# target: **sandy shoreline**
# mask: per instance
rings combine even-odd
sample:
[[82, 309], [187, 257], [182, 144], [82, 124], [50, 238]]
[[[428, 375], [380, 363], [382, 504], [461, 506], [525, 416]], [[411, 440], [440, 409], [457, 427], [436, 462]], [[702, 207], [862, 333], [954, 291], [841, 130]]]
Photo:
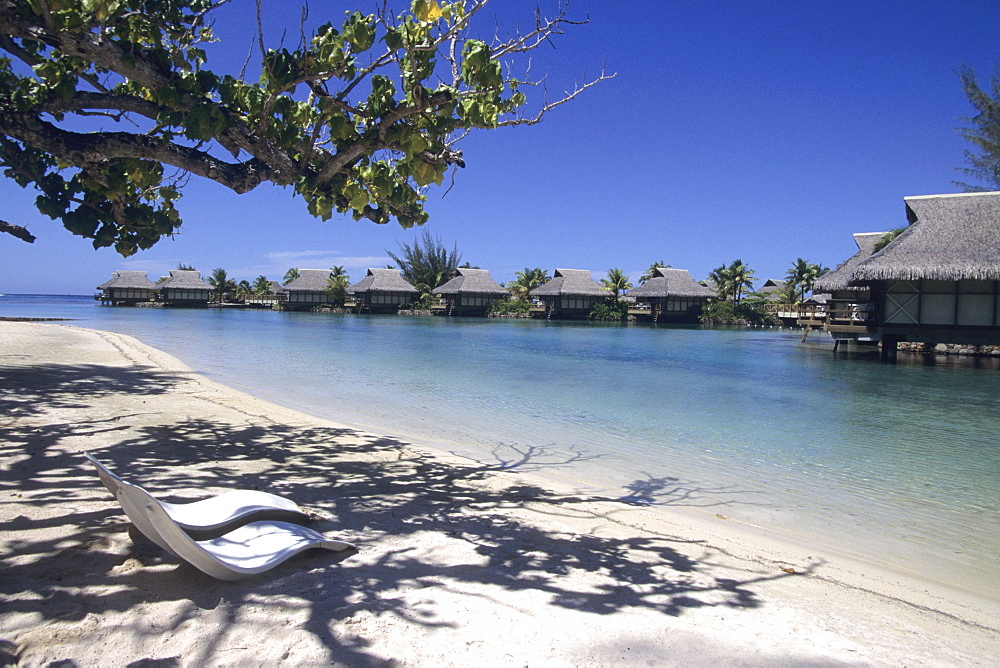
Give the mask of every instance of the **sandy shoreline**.
[[[800, 547], [779, 544], [723, 520], [704, 526], [483, 465], [313, 418], [205, 380], [171, 357], [125, 336], [52, 324], [0, 322], [0, 511], [3, 575], [0, 587], [0, 660], [36, 666], [69, 659], [79, 665], [123, 665], [146, 659], [161, 665], [271, 665], [282, 660], [295, 664], [397, 665], [868, 664], [995, 664], [1000, 646], [1000, 604]], [[344, 558], [313, 552], [260, 576], [237, 583], [214, 581], [139, 538], [133, 543], [126, 518], [79, 454], [86, 449], [162, 498], [193, 499], [231, 487], [264, 489], [287, 496], [327, 517], [313, 528], [359, 545], [359, 551]]]

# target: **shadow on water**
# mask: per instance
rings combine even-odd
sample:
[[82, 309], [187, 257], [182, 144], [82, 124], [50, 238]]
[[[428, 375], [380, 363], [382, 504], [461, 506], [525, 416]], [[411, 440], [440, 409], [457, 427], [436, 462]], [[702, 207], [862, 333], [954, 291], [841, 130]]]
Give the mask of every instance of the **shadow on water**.
[[[274, 610], [269, 623], [279, 626], [290, 605], [310, 611], [303, 627], [327, 648], [327, 661], [366, 666], [380, 663], [364, 636], [334, 633], [334, 625], [364, 611], [430, 627], [449, 624], [432, 613], [413, 609], [399, 592], [416, 587], [456, 591], [483, 584], [510, 590], [548, 593], [549, 604], [605, 616], [626, 609], [646, 609], [673, 616], [701, 607], [757, 608], [763, 603], [754, 586], [791, 574], [743, 574], [709, 568], [718, 553], [705, 544], [647, 532], [622, 539], [549, 530], [517, 518], [510, 510], [529, 508], [550, 515], [608, 517], [616, 507], [687, 502], [711, 491], [694, 489], [674, 477], [651, 475], [633, 482], [619, 499], [561, 493], [530, 484], [510, 473], [555, 464], [543, 448], [525, 448], [512, 457], [464, 465], [448, 464], [414, 452], [404, 442], [331, 426], [304, 428], [272, 423], [231, 425], [190, 418], [128, 427], [130, 416], [96, 417], [86, 422], [57, 424], [36, 419], [46, 411], [83, 405], [82, 395], [142, 394], [154, 397], [168, 391], [179, 377], [150, 370], [81, 365], [20, 369], [0, 368], [3, 448], [0, 490], [5, 498], [23, 496], [32, 507], [31, 516], [12, 517], [6, 525], [0, 592], [4, 614], [30, 614], [39, 620], [37, 626], [132, 610], [136, 621], [150, 604], [173, 602], [176, 613], [157, 632], [166, 634], [205, 611], [222, 610], [230, 623], [204, 629], [203, 660], [218, 649], [243, 604]], [[62, 440], [99, 435], [112, 446], [94, 453], [124, 476], [170, 501], [170, 490], [235, 488], [265, 489], [288, 497], [327, 516], [314, 527], [360, 544], [358, 558], [340, 558], [321, 551], [308, 553], [264, 574], [239, 582], [216, 581], [169, 556], [146, 540], [124, 541], [128, 524], [79, 452], [67, 452]], [[437, 565], [411, 553], [404, 538], [428, 531], [465, 542], [481, 559], [475, 563]], [[567, 576], [582, 572], [613, 574], [615, 583], [586, 589], [572, 586]], [[15, 659], [18, 651], [8, 639], [0, 638], [0, 660]], [[171, 665], [172, 658], [146, 659], [142, 665]], [[254, 473], [239, 472], [240, 462], [254, 462]]]

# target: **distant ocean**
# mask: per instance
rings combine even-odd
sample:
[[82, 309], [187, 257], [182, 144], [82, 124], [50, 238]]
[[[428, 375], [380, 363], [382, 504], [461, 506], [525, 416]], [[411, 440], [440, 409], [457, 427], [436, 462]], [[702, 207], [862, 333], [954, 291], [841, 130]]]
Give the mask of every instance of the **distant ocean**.
[[173, 355], [210, 378], [262, 398], [332, 420], [488, 462], [519, 463], [519, 469], [632, 503], [706, 515], [722, 514], [789, 538], [839, 546], [864, 558], [1000, 599], [1000, 368], [996, 360], [940, 359], [933, 365], [902, 355], [899, 365], [881, 364], [874, 353], [832, 354], [832, 342], [821, 333], [802, 344], [801, 332], [428, 317], [357, 316], [226, 309], [181, 310], [101, 307], [89, 297], [0, 296], [0, 316], [73, 318], [74, 325], [124, 333]]

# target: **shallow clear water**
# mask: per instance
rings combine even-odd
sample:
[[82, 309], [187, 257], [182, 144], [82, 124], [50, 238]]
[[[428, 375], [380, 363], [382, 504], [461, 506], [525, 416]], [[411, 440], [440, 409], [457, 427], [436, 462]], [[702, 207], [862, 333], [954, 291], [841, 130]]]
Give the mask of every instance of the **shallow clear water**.
[[174, 355], [210, 377], [264, 398], [344, 423], [402, 437], [484, 461], [495, 461], [635, 503], [730, 517], [809, 544], [837, 545], [862, 557], [1000, 598], [1000, 367], [994, 360], [883, 365], [871, 354], [833, 356], [829, 340], [820, 335], [803, 345], [800, 332], [603, 325], [538, 321], [335, 315], [262, 311], [101, 308], [88, 298], [0, 297], [0, 316], [72, 317], [77, 325], [126, 333]]

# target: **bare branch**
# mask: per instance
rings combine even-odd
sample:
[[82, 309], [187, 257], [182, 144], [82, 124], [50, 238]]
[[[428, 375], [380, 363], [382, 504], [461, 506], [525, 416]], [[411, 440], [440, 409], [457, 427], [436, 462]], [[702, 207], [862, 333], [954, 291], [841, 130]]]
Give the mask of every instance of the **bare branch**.
[[574, 99], [586, 90], [604, 81], [615, 78], [618, 73], [606, 74], [604, 69], [602, 68], [601, 74], [595, 79], [583, 84], [577, 86], [571, 91], [566, 91], [564, 97], [554, 102], [546, 102], [534, 117], [530, 118], [520, 118], [504, 120], [497, 124], [500, 127], [509, 127], [523, 125], [533, 125], [541, 122], [544, 116], [553, 109]]

